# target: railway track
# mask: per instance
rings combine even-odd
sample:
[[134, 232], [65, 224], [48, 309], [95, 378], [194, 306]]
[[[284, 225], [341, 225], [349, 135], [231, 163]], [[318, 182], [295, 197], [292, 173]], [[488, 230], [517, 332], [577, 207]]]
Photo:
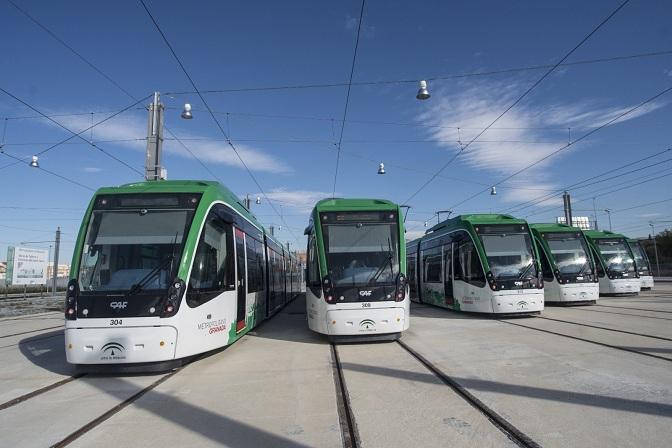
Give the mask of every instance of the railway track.
[[661, 310], [657, 310], [640, 308], [627, 307], [610, 305], [603, 305], [597, 304], [596, 307], [613, 308], [620, 309], [633, 310], [640, 311], [644, 311], [660, 313], [672, 314], [672, 311]]
[[639, 314], [626, 313], [620, 312], [591, 309], [583, 308], [575, 307], [577, 308], [572, 308], [572, 310], [602, 313], [620, 315], [626, 316], [646, 318], [652, 319], [663, 320], [672, 320], [672, 318], [664, 317], [650, 316]]
[[[525, 448], [540, 448], [540, 445], [491, 408], [486, 405], [452, 378], [444, 373], [430, 361], [424, 357], [401, 340], [396, 340], [397, 345], [408, 353], [445, 385], [451, 388], [454, 392], [487, 418], [493, 425], [518, 446]], [[331, 344], [332, 357], [334, 369], [334, 377], [336, 384], [338, 410], [344, 448], [355, 448], [360, 446], [356, 423], [353, 412], [350, 406], [350, 401], [336, 345]]]
[[558, 322], [565, 323], [573, 325], [581, 326], [619, 333], [632, 335], [672, 342], [672, 338], [669, 338], [660, 336], [650, 335], [634, 332], [606, 327], [595, 325], [583, 323], [564, 320], [555, 318], [551, 318], [542, 316], [536, 316], [537, 319], [540, 319]]
[[666, 357], [653, 354], [642, 351], [616, 345], [601, 342], [576, 336], [569, 335], [555, 331], [544, 329], [542, 329], [505, 320], [497, 319], [497, 321], [511, 325], [549, 334], [551, 334], [571, 339], [589, 343], [622, 351], [636, 354], [670, 362], [672, 362], [671, 358]]

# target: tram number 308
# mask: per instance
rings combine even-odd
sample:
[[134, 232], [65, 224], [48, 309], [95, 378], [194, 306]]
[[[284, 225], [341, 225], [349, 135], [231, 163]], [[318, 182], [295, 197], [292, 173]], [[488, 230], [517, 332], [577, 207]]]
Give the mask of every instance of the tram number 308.
[[113, 326], [122, 325], [122, 319], [111, 319], [110, 322], [110, 326]]
[[371, 307], [371, 303], [365, 302], [366, 303], [362, 303], [362, 307], [365, 308], [369, 308]]

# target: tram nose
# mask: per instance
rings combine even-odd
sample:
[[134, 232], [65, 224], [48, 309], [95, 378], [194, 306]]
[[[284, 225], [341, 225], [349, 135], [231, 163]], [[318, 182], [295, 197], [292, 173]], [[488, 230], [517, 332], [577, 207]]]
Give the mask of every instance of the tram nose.
[[174, 360], [177, 343], [177, 332], [174, 327], [166, 326], [153, 326], [149, 327], [88, 328], [65, 328], [65, 340], [66, 356], [69, 363], [78, 364], [120, 364]]

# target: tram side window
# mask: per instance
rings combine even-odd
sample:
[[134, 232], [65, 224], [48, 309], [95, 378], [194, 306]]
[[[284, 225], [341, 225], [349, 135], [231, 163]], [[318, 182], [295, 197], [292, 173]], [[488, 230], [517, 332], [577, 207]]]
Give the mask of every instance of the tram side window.
[[319, 277], [319, 268], [318, 255], [316, 245], [315, 237], [311, 236], [309, 244], [308, 265], [308, 283], [312, 285], [320, 285], [321, 281]]
[[248, 235], [246, 239], [247, 246], [246, 250], [247, 260], [248, 284], [248, 293], [258, 292], [264, 290], [263, 267], [263, 244]]
[[542, 272], [544, 281], [548, 282], [553, 281], [554, 277], [547, 253], [545, 249], [540, 245]]
[[598, 277], [604, 277], [605, 275], [601, 260], [599, 256], [594, 249], [592, 249], [595, 262], [596, 266], [596, 270]]
[[427, 250], [424, 254], [424, 282], [437, 283], [442, 282], [442, 272], [441, 247], [439, 247]]
[[414, 254], [407, 257], [407, 276], [409, 280], [410, 289], [413, 294], [416, 290], [416, 255]]
[[454, 269], [455, 271], [455, 278], [458, 279], [458, 270], [459, 272], [459, 278], [473, 285], [481, 287], [485, 285], [485, 279], [478, 253], [474, 244], [469, 238], [465, 238], [458, 243], [457, 249], [455, 252], [456, 256]]
[[218, 217], [212, 211], [207, 217], [195, 255], [189, 283], [189, 287], [186, 297], [189, 307], [196, 307], [212, 299], [223, 291], [235, 289], [235, 272], [234, 267], [235, 259], [233, 255], [233, 228]]
[[451, 266], [453, 257], [452, 256], [452, 244], [449, 242], [443, 246], [444, 252], [444, 282], [451, 282]]

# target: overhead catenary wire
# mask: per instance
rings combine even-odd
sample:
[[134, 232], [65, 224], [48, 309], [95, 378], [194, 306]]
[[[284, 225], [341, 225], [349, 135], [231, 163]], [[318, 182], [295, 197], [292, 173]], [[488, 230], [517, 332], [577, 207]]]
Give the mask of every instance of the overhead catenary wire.
[[[352, 86], [361, 87], [369, 86], [403, 84], [416, 84], [422, 79], [433, 82], [475, 77], [480, 77], [540, 70], [552, 68], [553, 64], [534, 65], [463, 73], [434, 76], [426, 76], [421, 78], [388, 80], [357, 81], [352, 82]], [[331, 83], [312, 83], [288, 85], [264, 86], [256, 86], [220, 89], [200, 90], [204, 94], [215, 94], [274, 91], [291, 90], [317, 89], [345, 87], [349, 83], [343, 82], [333, 82]], [[672, 55], [672, 50], [661, 50], [627, 55], [583, 60], [561, 63], [558, 67], [568, 67], [643, 58]], [[194, 91], [169, 91], [168, 95], [185, 95], [194, 94]]]
[[[226, 142], [233, 151], [259, 190], [275, 213], [280, 217], [281, 221], [286, 225], [283, 217], [277, 210], [272, 202], [266, 194], [258, 181], [231, 140], [212, 110], [202, 93], [197, 88], [196, 84], [179, 57], [165, 34], [147, 6], [144, 0], [138, 0], [151, 20], [159, 34], [197, 94], [207, 109], [211, 117], [224, 137], [227, 139]], [[298, 239], [289, 227], [288, 230], [296, 242]]]
[[332, 197], [335, 197], [339, 168], [341, 148], [345, 127], [348, 110], [354, 72], [356, 65], [361, 29], [365, 5], [366, 0], [362, 0], [361, 5], [355, 43], [347, 89], [343, 114], [343, 118], [341, 123], [340, 134], [337, 144], [337, 152], [333, 184], [332, 193]]
[[[503, 183], [546, 160], [571, 147], [577, 143], [585, 139], [598, 132], [649, 103], [672, 91], [672, 87], [668, 87], [631, 108], [619, 114], [596, 128], [594, 128], [577, 139], [562, 146], [556, 150], [516, 171], [492, 185], [497, 186]], [[482, 194], [490, 190], [489, 188], [477, 192], [450, 207], [455, 208]]]
[[587, 178], [569, 185], [556, 189], [551, 193], [537, 197], [509, 207], [503, 210], [503, 212], [508, 212], [519, 211], [544, 202], [560, 194], [573, 189], [582, 184], [612, 173], [619, 171], [623, 169], [672, 151], [672, 147], [670, 147], [653, 154], [608, 170], [599, 174]]
[[50, 121], [73, 135], [60, 143], [53, 145], [42, 151], [37, 153], [37, 155], [43, 154], [56, 147], [60, 144], [68, 141], [74, 138], [78, 138], [85, 141], [104, 154], [138, 174], [143, 175], [143, 173], [132, 166], [99, 146], [97, 146], [88, 141], [81, 134], [89, 130], [95, 126], [112, 118], [134, 106], [148, 97], [146, 97], [123, 109], [117, 113], [106, 118], [98, 123], [79, 132], [75, 132], [61, 123], [49, 117], [41, 111], [24, 100], [12, 93], [1, 87], [0, 86], [0, 91], [37, 113], [43, 116]]
[[[52, 176], [56, 177], [90, 191], [96, 191], [92, 188], [79, 182], [62, 175], [49, 170], [40, 166], [38, 166], [30, 169], [38, 169]], [[23, 162], [23, 159], [10, 154], [6, 152], [0, 152], [0, 154], [13, 159]]]
[[601, 28], [625, 6], [631, 0], [625, 0], [594, 28], [577, 44], [568, 52], [555, 64], [551, 67], [535, 82], [489, 124], [466, 144], [437, 171], [411, 195], [403, 202], [407, 204], [422, 191], [433, 182], [434, 179], [440, 174], [462, 154], [476, 141], [505, 115], [525, 98], [531, 92], [539, 85], [561, 64], [566, 60]]

